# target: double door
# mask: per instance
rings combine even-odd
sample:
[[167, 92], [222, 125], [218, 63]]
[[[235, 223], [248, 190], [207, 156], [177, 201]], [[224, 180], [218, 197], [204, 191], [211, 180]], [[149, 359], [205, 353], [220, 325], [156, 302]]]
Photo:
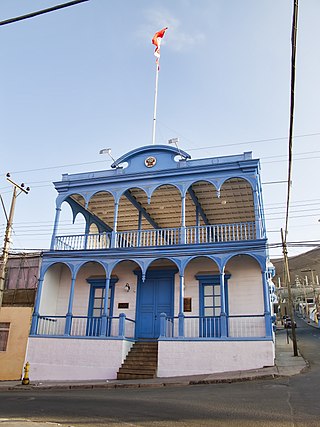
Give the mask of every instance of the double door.
[[160, 334], [160, 314], [165, 312], [168, 317], [173, 316], [174, 277], [174, 274], [161, 276], [161, 272], [153, 272], [146, 278], [145, 282], [140, 281], [138, 293], [137, 316], [136, 334], [137, 338], [154, 339], [158, 338]]

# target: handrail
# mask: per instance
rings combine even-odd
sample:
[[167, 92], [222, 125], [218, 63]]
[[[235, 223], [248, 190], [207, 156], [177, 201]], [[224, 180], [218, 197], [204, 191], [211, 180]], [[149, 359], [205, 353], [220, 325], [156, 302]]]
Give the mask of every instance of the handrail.
[[240, 241], [252, 240], [262, 237], [255, 235], [259, 230], [255, 222], [241, 222], [237, 223], [227, 223], [185, 227], [153, 229], [149, 230], [135, 230], [123, 231], [114, 233], [115, 239], [112, 244], [112, 232], [106, 232], [93, 234], [65, 235], [55, 237], [55, 250], [88, 250], [107, 249], [113, 246], [117, 248], [124, 248], [147, 247], [170, 246], [185, 244], [201, 244]]

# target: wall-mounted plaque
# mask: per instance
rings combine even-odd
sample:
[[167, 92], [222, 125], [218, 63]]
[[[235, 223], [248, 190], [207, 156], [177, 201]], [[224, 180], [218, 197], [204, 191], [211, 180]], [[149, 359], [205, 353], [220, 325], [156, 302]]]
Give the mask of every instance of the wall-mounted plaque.
[[188, 297], [185, 297], [184, 300], [184, 312], [192, 312], [192, 298]]
[[118, 303], [118, 308], [121, 309], [128, 309], [129, 307], [129, 303]]

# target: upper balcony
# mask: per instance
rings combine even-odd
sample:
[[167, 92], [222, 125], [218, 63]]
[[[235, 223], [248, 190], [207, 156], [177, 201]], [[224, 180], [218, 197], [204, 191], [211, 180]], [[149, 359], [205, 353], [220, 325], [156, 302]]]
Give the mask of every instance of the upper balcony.
[[[250, 152], [242, 155], [195, 160], [189, 160], [189, 154], [168, 146], [147, 146], [133, 151], [122, 157], [112, 165], [114, 170], [63, 176], [63, 180], [54, 184], [59, 193], [57, 200], [57, 212], [51, 246], [51, 250], [61, 251], [158, 247], [185, 245], [202, 245], [265, 239], [265, 230], [258, 160], [253, 160]], [[72, 212], [72, 222], [79, 225], [79, 218], [82, 217], [81, 228], [63, 229], [64, 220], [59, 216], [65, 205], [69, 205]]]

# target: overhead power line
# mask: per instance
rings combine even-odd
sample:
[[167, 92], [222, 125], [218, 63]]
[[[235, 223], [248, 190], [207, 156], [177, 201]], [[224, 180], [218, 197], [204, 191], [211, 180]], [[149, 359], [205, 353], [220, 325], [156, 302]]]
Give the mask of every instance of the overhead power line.
[[14, 23], [23, 20], [35, 17], [39, 15], [45, 14], [51, 12], [64, 8], [76, 5], [85, 2], [90, 1], [88, 0], [75, 0], [67, 3], [57, 5], [52, 7], [37, 11], [27, 14], [19, 16], [2, 21], [0, 21], [0, 26], [2, 26]]

